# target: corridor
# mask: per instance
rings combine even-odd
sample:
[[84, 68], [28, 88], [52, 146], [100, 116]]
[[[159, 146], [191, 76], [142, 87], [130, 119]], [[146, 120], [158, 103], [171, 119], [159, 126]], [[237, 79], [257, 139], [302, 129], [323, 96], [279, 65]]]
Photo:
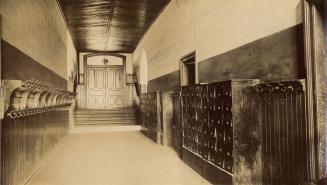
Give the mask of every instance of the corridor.
[[0, 185], [231, 185], [327, 185], [327, 15], [327, 0], [0, 0]]
[[205, 185], [210, 184], [179, 159], [176, 153], [172, 150], [156, 144], [147, 138], [139, 132], [108, 132], [110, 133], [78, 134], [71, 134], [65, 137], [55, 148], [51, 153], [47, 160], [32, 178], [28, 181], [27, 185]]

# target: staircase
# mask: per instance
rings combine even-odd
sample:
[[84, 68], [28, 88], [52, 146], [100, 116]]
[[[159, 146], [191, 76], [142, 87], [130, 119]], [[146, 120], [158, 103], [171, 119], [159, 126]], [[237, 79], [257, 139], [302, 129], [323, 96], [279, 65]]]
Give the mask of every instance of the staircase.
[[101, 110], [92, 110], [86, 109], [88, 110], [75, 110], [75, 123], [74, 127], [70, 130], [70, 134], [100, 133], [113, 132], [135, 131], [139, 131], [143, 128], [139, 125], [137, 125], [137, 119], [136, 112], [132, 109], [123, 109]]
[[110, 125], [135, 125], [137, 124], [136, 113], [134, 109], [128, 108], [119, 108], [121, 109], [101, 110], [88, 110], [90, 109], [84, 110], [76, 110], [75, 113], [75, 124], [76, 126], [81, 125], [103, 125], [101, 126]]

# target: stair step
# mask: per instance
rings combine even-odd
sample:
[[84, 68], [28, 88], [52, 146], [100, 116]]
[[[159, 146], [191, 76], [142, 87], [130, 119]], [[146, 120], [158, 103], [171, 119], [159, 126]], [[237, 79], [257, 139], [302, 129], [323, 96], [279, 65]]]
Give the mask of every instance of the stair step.
[[139, 131], [143, 128], [141, 126], [137, 125], [99, 125], [79, 125], [81, 126], [77, 126], [73, 127], [70, 131], [70, 134], [74, 134], [89, 133], [97, 133], [110, 132], [114, 132], [133, 131]]
[[127, 121], [132, 120], [130, 121], [135, 121], [138, 119], [132, 118], [128, 118], [124, 119], [118, 118], [113, 118], [109, 119], [105, 118], [75, 118], [76, 121], [108, 121], [106, 120], [110, 121], [108, 120], [113, 121]]
[[75, 115], [136, 115], [136, 113], [103, 113], [96, 112], [92, 113], [75, 113]]
[[110, 112], [108, 113], [112, 112], [110, 113], [121, 113], [132, 112], [136, 112], [133, 110], [119, 111], [104, 110], [104, 111], [99, 110], [99, 111], [94, 110], [90, 111], [82, 111], [76, 110], [75, 112], [79, 113], [92, 112], [106, 113]]
[[106, 112], [118, 113], [131, 112], [135, 112], [135, 110], [77, 110], [74, 112], [82, 112], [80, 113], [87, 112], [95, 112], [108, 113]]
[[94, 116], [92, 117], [97, 116], [115, 116], [119, 117], [130, 116], [136, 116], [136, 114], [75, 114], [75, 117], [81, 116], [81, 117], [85, 116], [83, 117], [88, 116]]
[[106, 121], [79, 121], [74, 123], [76, 124], [74, 125], [114, 125], [118, 124], [129, 125], [136, 125], [137, 122], [133, 121], [126, 122], [122, 122]]
[[122, 117], [126, 116], [124, 117], [129, 116], [137, 116], [133, 114], [75, 114], [75, 116], [83, 116], [81, 117], [86, 116], [94, 116], [92, 117], [97, 116], [112, 116]]
[[105, 117], [75, 117], [75, 120], [138, 120], [137, 118], [133, 117], [123, 117], [125, 118], [117, 117], [113, 117], [109, 118]]
[[127, 118], [125, 119], [132, 118], [136, 118], [136, 116], [132, 115], [75, 115], [75, 118], [109, 118], [107, 119], [116, 118], [124, 119]]
[[76, 110], [75, 113], [75, 125], [134, 125], [137, 123], [137, 119], [136, 112], [132, 109], [114, 109], [112, 110]]

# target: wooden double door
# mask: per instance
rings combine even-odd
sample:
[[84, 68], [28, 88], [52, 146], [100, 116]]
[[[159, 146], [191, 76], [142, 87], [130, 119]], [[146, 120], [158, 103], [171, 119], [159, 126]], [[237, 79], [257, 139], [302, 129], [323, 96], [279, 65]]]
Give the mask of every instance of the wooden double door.
[[111, 66], [109, 67], [87, 67], [86, 70], [86, 104], [88, 109], [106, 109], [121, 108], [125, 106], [125, 89], [124, 66]]

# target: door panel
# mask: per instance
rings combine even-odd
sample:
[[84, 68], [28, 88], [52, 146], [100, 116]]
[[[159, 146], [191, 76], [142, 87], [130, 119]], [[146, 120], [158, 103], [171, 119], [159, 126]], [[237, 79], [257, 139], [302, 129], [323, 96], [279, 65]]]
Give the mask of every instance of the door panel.
[[87, 74], [88, 78], [88, 88], [93, 89], [94, 89], [95, 79], [95, 69], [88, 69], [87, 73], [89, 74]]
[[116, 97], [114, 97], [108, 96], [108, 99], [107, 99], [109, 107], [113, 105], [115, 105], [115, 103]]
[[107, 79], [108, 84], [107, 85], [108, 87], [106, 91], [107, 99], [107, 104], [109, 109], [112, 108], [114, 108], [123, 107], [125, 103], [124, 78], [124, 72], [123, 67], [111, 67], [106, 69]]
[[114, 68], [108, 68], [106, 72], [107, 76], [107, 80], [108, 86], [109, 89], [113, 89], [114, 87], [115, 77], [114, 79], [115, 72]]
[[87, 108], [96, 109], [104, 109], [106, 108], [105, 99], [105, 95], [106, 91], [105, 86], [105, 69], [103, 68], [87, 68], [87, 79], [88, 77], [87, 84]]
[[97, 70], [96, 73], [96, 81], [95, 79], [96, 84], [96, 88], [99, 89], [104, 89], [105, 87], [104, 71], [105, 70], [100, 69], [102, 70]]
[[123, 77], [122, 70], [120, 68], [116, 68], [118, 69], [115, 69], [115, 81], [116, 79], [115, 83], [115, 87], [116, 89], [120, 89], [122, 88], [122, 84], [123, 80], [122, 77]]

